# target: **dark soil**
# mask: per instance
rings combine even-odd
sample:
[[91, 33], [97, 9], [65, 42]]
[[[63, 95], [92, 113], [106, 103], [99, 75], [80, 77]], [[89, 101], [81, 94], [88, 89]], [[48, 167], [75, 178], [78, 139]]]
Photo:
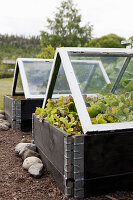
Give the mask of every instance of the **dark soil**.
[[15, 100], [17, 100], [20, 99], [18, 100], [25, 99], [25, 96], [17, 96], [5, 95]]
[[[64, 196], [56, 186], [56, 184], [54, 180], [50, 174], [46, 171], [45, 172], [43, 176], [39, 179], [36, 179], [30, 176], [29, 173], [22, 168], [22, 162], [21, 158], [17, 157], [14, 150], [16, 145], [20, 142], [23, 137], [29, 139], [31, 139], [31, 132], [26, 133], [22, 132], [16, 132], [11, 129], [8, 131], [1, 131], [0, 134], [0, 200], [50, 200], [55, 200], [68, 199], [64, 197]], [[133, 200], [133, 192], [131, 191], [129, 192], [118, 192], [101, 196], [88, 198], [88, 200]]]

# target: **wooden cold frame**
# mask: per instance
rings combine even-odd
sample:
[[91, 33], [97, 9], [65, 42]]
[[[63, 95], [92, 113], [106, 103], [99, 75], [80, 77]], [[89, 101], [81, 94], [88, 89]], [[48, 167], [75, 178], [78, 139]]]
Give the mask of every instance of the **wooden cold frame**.
[[[90, 117], [88, 112], [83, 98], [76, 78], [72, 65], [70, 60], [69, 55], [74, 55], [95, 56], [120, 56], [127, 57], [127, 58], [124, 63], [124, 66], [128, 65], [128, 63], [133, 55], [133, 49], [120, 49], [114, 48], [116, 49], [110, 48], [74, 48], [64, 47], [62, 48], [58, 48], [56, 52], [54, 61], [52, 67], [48, 83], [46, 91], [46, 98], [45, 98], [43, 103], [43, 107], [45, 107], [48, 99], [52, 97], [52, 95], [54, 88], [60, 65], [60, 63], [62, 63], [66, 76], [72, 95], [74, 100], [79, 117], [83, 130], [84, 133], [91, 132], [104, 131], [108, 131], [126, 129], [132, 129], [133, 127], [133, 122], [112, 123], [102, 124], [92, 124]], [[103, 76], [105, 77], [104, 73], [103, 71]]]

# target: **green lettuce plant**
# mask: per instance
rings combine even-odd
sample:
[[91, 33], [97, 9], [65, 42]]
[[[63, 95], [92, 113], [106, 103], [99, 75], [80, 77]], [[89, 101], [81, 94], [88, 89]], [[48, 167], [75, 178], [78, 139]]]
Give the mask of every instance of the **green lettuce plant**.
[[[99, 95], [95, 97], [90, 97], [84, 96], [84, 97], [86, 104], [92, 123], [95, 124], [113, 123], [118, 122], [133, 121], [133, 92], [129, 92], [121, 95], [115, 95], [111, 93], [105, 96]], [[83, 134], [83, 132], [79, 118], [72, 96], [62, 97], [62, 96], [58, 99], [49, 99], [45, 109], [37, 107], [35, 113], [36, 114], [40, 121], [46, 120], [63, 130], [70, 134]]]

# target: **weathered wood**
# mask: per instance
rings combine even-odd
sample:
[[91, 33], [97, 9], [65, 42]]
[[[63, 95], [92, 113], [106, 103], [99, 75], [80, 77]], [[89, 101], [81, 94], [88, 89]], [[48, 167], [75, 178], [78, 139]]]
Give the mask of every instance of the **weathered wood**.
[[73, 182], [71, 182], [73, 173], [71, 166], [71, 140], [66, 141], [70, 136], [70, 140], [71, 139], [70, 135], [66, 133], [60, 129], [52, 125], [48, 122], [47, 121], [41, 122], [37, 119], [35, 115], [33, 115], [33, 138], [36, 145], [43, 161], [48, 171], [50, 171], [54, 177], [57, 183], [59, 188], [68, 196], [72, 196]]
[[36, 109], [36, 107], [42, 107], [43, 99], [25, 99], [24, 97], [20, 97], [20, 99], [17, 99], [17, 97], [13, 97], [9, 95], [5, 95], [4, 98], [4, 109], [6, 118], [8, 119], [11, 124], [11, 128], [12, 126], [13, 130], [20, 131], [31, 131], [32, 129], [32, 113], [34, 113]]
[[16, 114], [15, 103], [16, 103], [14, 99], [11, 98], [11, 96], [6, 96], [5, 94], [3, 102], [3, 108], [5, 112], [5, 116], [7, 120], [11, 123], [11, 127], [13, 128], [14, 126], [14, 122], [16, 118]]
[[[72, 136], [63, 131], [46, 121], [40, 122], [34, 114], [33, 121], [33, 138], [37, 147], [41, 153], [42, 159], [46, 165], [48, 169], [53, 175], [57, 184], [66, 195], [67, 196], [74, 196], [74, 198], [84, 198], [93, 195], [101, 194], [124, 189], [129, 189], [133, 188], [133, 129], [127, 130], [121, 130], [102, 132], [93, 132], [88, 134], [78, 135]], [[58, 174], [58, 177], [55, 175]]]

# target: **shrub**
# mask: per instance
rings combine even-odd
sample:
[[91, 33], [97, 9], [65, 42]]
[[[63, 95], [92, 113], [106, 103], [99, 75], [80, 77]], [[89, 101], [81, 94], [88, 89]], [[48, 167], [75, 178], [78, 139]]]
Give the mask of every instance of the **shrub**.
[[0, 78], [12, 78], [13, 77], [13, 73], [11, 72], [2, 72], [4, 73], [0, 73]]

